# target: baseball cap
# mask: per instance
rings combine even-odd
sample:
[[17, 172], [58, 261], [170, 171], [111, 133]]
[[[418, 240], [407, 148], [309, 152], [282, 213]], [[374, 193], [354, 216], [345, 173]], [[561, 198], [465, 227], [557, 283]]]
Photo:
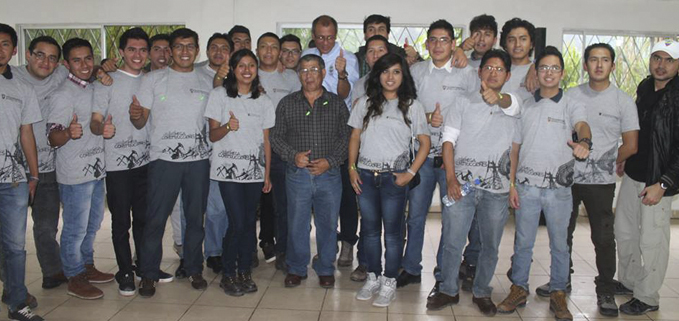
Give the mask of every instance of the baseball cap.
[[663, 51], [670, 55], [673, 59], [675, 59], [679, 58], [679, 42], [677, 42], [671, 39], [666, 39], [664, 40], [659, 42], [654, 45], [651, 53], [654, 53], [659, 51]]

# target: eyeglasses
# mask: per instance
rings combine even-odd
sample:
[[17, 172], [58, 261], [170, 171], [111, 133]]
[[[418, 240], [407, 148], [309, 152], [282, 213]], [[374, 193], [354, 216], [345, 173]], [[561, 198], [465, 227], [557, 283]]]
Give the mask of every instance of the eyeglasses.
[[321, 70], [322, 69], [315, 67], [311, 67], [313, 68], [304, 68], [299, 70], [299, 73], [303, 75], [307, 74], [311, 73], [309, 74], [315, 75], [320, 74]]
[[281, 51], [283, 55], [299, 55], [301, 54], [301, 50], [293, 49], [294, 50], [288, 49], [282, 49]]
[[498, 67], [487, 65], [482, 68], [482, 70], [490, 72], [495, 71], [499, 73], [505, 72], [507, 70], [503, 67]]
[[557, 65], [548, 66], [546, 65], [541, 65], [537, 68], [539, 72], [546, 73], [550, 71], [554, 72], [558, 72], [562, 71], [562, 67]]
[[182, 44], [176, 44], [172, 46], [173, 50], [183, 51], [184, 50], [192, 51], [196, 50], [197, 46], [194, 44], [190, 44], [186, 45]]
[[329, 41], [333, 41], [337, 38], [336, 37], [335, 35], [332, 35], [328, 36], [316, 36], [314, 37], [316, 41], [323, 42]]
[[57, 63], [58, 61], [58, 57], [53, 55], [47, 55], [43, 52], [37, 51], [38, 52], [35, 51], [31, 52], [31, 54], [41, 61], [45, 61], [46, 58], [50, 63]]
[[443, 45], [447, 45], [451, 43], [452, 39], [448, 37], [442, 37], [438, 38], [436, 37], [431, 37], [426, 40], [431, 44], [434, 45], [437, 43], [441, 43]]

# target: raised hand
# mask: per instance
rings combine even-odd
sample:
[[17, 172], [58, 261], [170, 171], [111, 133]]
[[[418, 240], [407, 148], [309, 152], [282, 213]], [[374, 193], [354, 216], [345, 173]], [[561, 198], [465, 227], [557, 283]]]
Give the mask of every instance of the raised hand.
[[335, 63], [335, 69], [337, 70], [338, 74], [342, 74], [345, 72], [346, 68], [346, 60], [343, 56], [344, 49], [340, 49], [340, 53], [338, 57], [336, 58]]
[[430, 119], [430, 125], [433, 127], [439, 127], [442, 125], [443, 121], [443, 117], [441, 113], [440, 103], [436, 102], [436, 107], [433, 113], [431, 114]]
[[113, 125], [112, 120], [112, 116], [109, 114], [107, 117], [103, 127], [102, 135], [105, 139], [109, 139], [113, 137], [115, 135], [116, 129], [115, 125]]
[[74, 112], [72, 120], [68, 128], [68, 134], [71, 139], [78, 139], [82, 137], [83, 133], [82, 125], [78, 122], [78, 117]]
[[587, 144], [574, 142], [570, 140], [569, 139], [568, 144], [573, 150], [573, 155], [576, 159], [581, 160], [582, 160], [586, 159], [589, 155], [590, 149], [589, 151], [589, 146], [585, 147], [585, 145]]
[[237, 119], [232, 111], [229, 111], [230, 117], [227, 123], [228, 124], [231, 131], [237, 131], [239, 128], [239, 120]]
[[491, 106], [499, 103], [500, 98], [499, 94], [492, 89], [489, 88], [485, 82], [486, 81], [482, 81], [481, 84], [481, 88], [480, 92], [484, 101]]
[[129, 110], [130, 118], [133, 120], [138, 120], [142, 117], [143, 113], [143, 108], [140, 104], [136, 97], [136, 95], [133, 95], [133, 99], [131, 104], [130, 105]]

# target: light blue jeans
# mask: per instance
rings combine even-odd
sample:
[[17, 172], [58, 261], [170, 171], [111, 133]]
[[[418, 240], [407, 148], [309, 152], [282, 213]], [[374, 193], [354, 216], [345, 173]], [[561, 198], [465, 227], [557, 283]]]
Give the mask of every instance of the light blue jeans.
[[[208, 195], [207, 206], [205, 218], [205, 230], [204, 251], [206, 259], [207, 257], [222, 256], [222, 243], [228, 227], [228, 219], [224, 203], [220, 191], [218, 182], [210, 179], [210, 185]], [[185, 227], [185, 222], [182, 226], [183, 230]]]
[[2, 253], [4, 260], [4, 288], [7, 295], [9, 310], [16, 311], [19, 305], [26, 301], [27, 290], [25, 284], [25, 270], [26, 256], [25, 247], [28, 201], [29, 196], [27, 183], [24, 182], [14, 186], [12, 183], [0, 183], [0, 238], [2, 245]]

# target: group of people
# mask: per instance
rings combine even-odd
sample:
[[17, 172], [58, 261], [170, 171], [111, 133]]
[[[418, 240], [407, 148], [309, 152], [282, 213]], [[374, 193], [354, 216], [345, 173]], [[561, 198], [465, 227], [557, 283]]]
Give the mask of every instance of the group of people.
[[[550, 309], [558, 320], [572, 320], [566, 297], [571, 290], [573, 234], [581, 202], [587, 210], [599, 273], [595, 280], [599, 312], [604, 316], [635, 315], [657, 310], [669, 255], [671, 199], [679, 189], [679, 136], [674, 134], [679, 115], [674, 110], [679, 102], [679, 43], [669, 40], [655, 44], [650, 57], [650, 75], [638, 87], [636, 103], [609, 80], [615, 65], [615, 49], [601, 42], [586, 48], [583, 63], [589, 81], [565, 93], [560, 87], [565, 65], [559, 49], [547, 45], [534, 58], [535, 26], [519, 17], [507, 21], [499, 31], [494, 17], [483, 14], [470, 21], [470, 36], [457, 48], [454, 27], [444, 19], [433, 22], [427, 30], [426, 48], [431, 58], [424, 60], [412, 46], [399, 47], [389, 42], [390, 18], [374, 14], [364, 20], [365, 43], [356, 54], [346, 51], [337, 40], [337, 21], [322, 14], [312, 22], [313, 45], [303, 51], [299, 38], [266, 32], [257, 39], [253, 53], [250, 32], [241, 25], [208, 38], [205, 62], [195, 63], [200, 51], [198, 34], [187, 27], [150, 38], [140, 27], [127, 30], [119, 37], [119, 59], [110, 59], [96, 66], [91, 43], [76, 37], [60, 45], [50, 36], [35, 37], [28, 46], [26, 66], [8, 65], [17, 50], [17, 35], [13, 27], [0, 23], [0, 86], [2, 111], [0, 145], [6, 157], [0, 162], [0, 232], [5, 303], [11, 320], [43, 320], [31, 310], [38, 303], [25, 289], [25, 235], [28, 206], [32, 208], [35, 243], [45, 289], [67, 284], [68, 294], [83, 299], [99, 299], [105, 294], [93, 284], [117, 281], [120, 295], [154, 296], [157, 284], [187, 277], [194, 289], [206, 289], [202, 263], [222, 275], [220, 286], [228, 296], [241, 296], [258, 290], [251, 271], [258, 265], [256, 223], [260, 219], [260, 243], [266, 262], [285, 272], [285, 287], [296, 287], [307, 277], [310, 261], [322, 288], [334, 288], [336, 266], [353, 266], [355, 246], [358, 263], [349, 278], [364, 283], [355, 298], [385, 308], [394, 300], [397, 288], [421, 282], [425, 222], [437, 184], [442, 202], [442, 229], [436, 261], [436, 283], [427, 300], [427, 308], [434, 311], [458, 303], [460, 289], [473, 292], [473, 302], [485, 316], [512, 312], [527, 303], [532, 253], [542, 212], [546, 221], [551, 257], [550, 281], [534, 291], [550, 299]], [[498, 249], [511, 206], [515, 215], [514, 255], [507, 276], [512, 283], [509, 295], [497, 305], [491, 299], [491, 281], [498, 262]], [[94, 266], [93, 243], [104, 216], [104, 197], [111, 213], [113, 245], [119, 271], [114, 274], [101, 272]], [[169, 217], [180, 264], [174, 275], [160, 270], [163, 234]], [[623, 176], [614, 217], [612, 209], [617, 175]], [[317, 255], [311, 258], [310, 237], [313, 212]], [[618, 308], [613, 295], [631, 295], [630, 300]], [[56, 239], [61, 204], [63, 222], [60, 243]], [[130, 248], [130, 227], [135, 247]]]

